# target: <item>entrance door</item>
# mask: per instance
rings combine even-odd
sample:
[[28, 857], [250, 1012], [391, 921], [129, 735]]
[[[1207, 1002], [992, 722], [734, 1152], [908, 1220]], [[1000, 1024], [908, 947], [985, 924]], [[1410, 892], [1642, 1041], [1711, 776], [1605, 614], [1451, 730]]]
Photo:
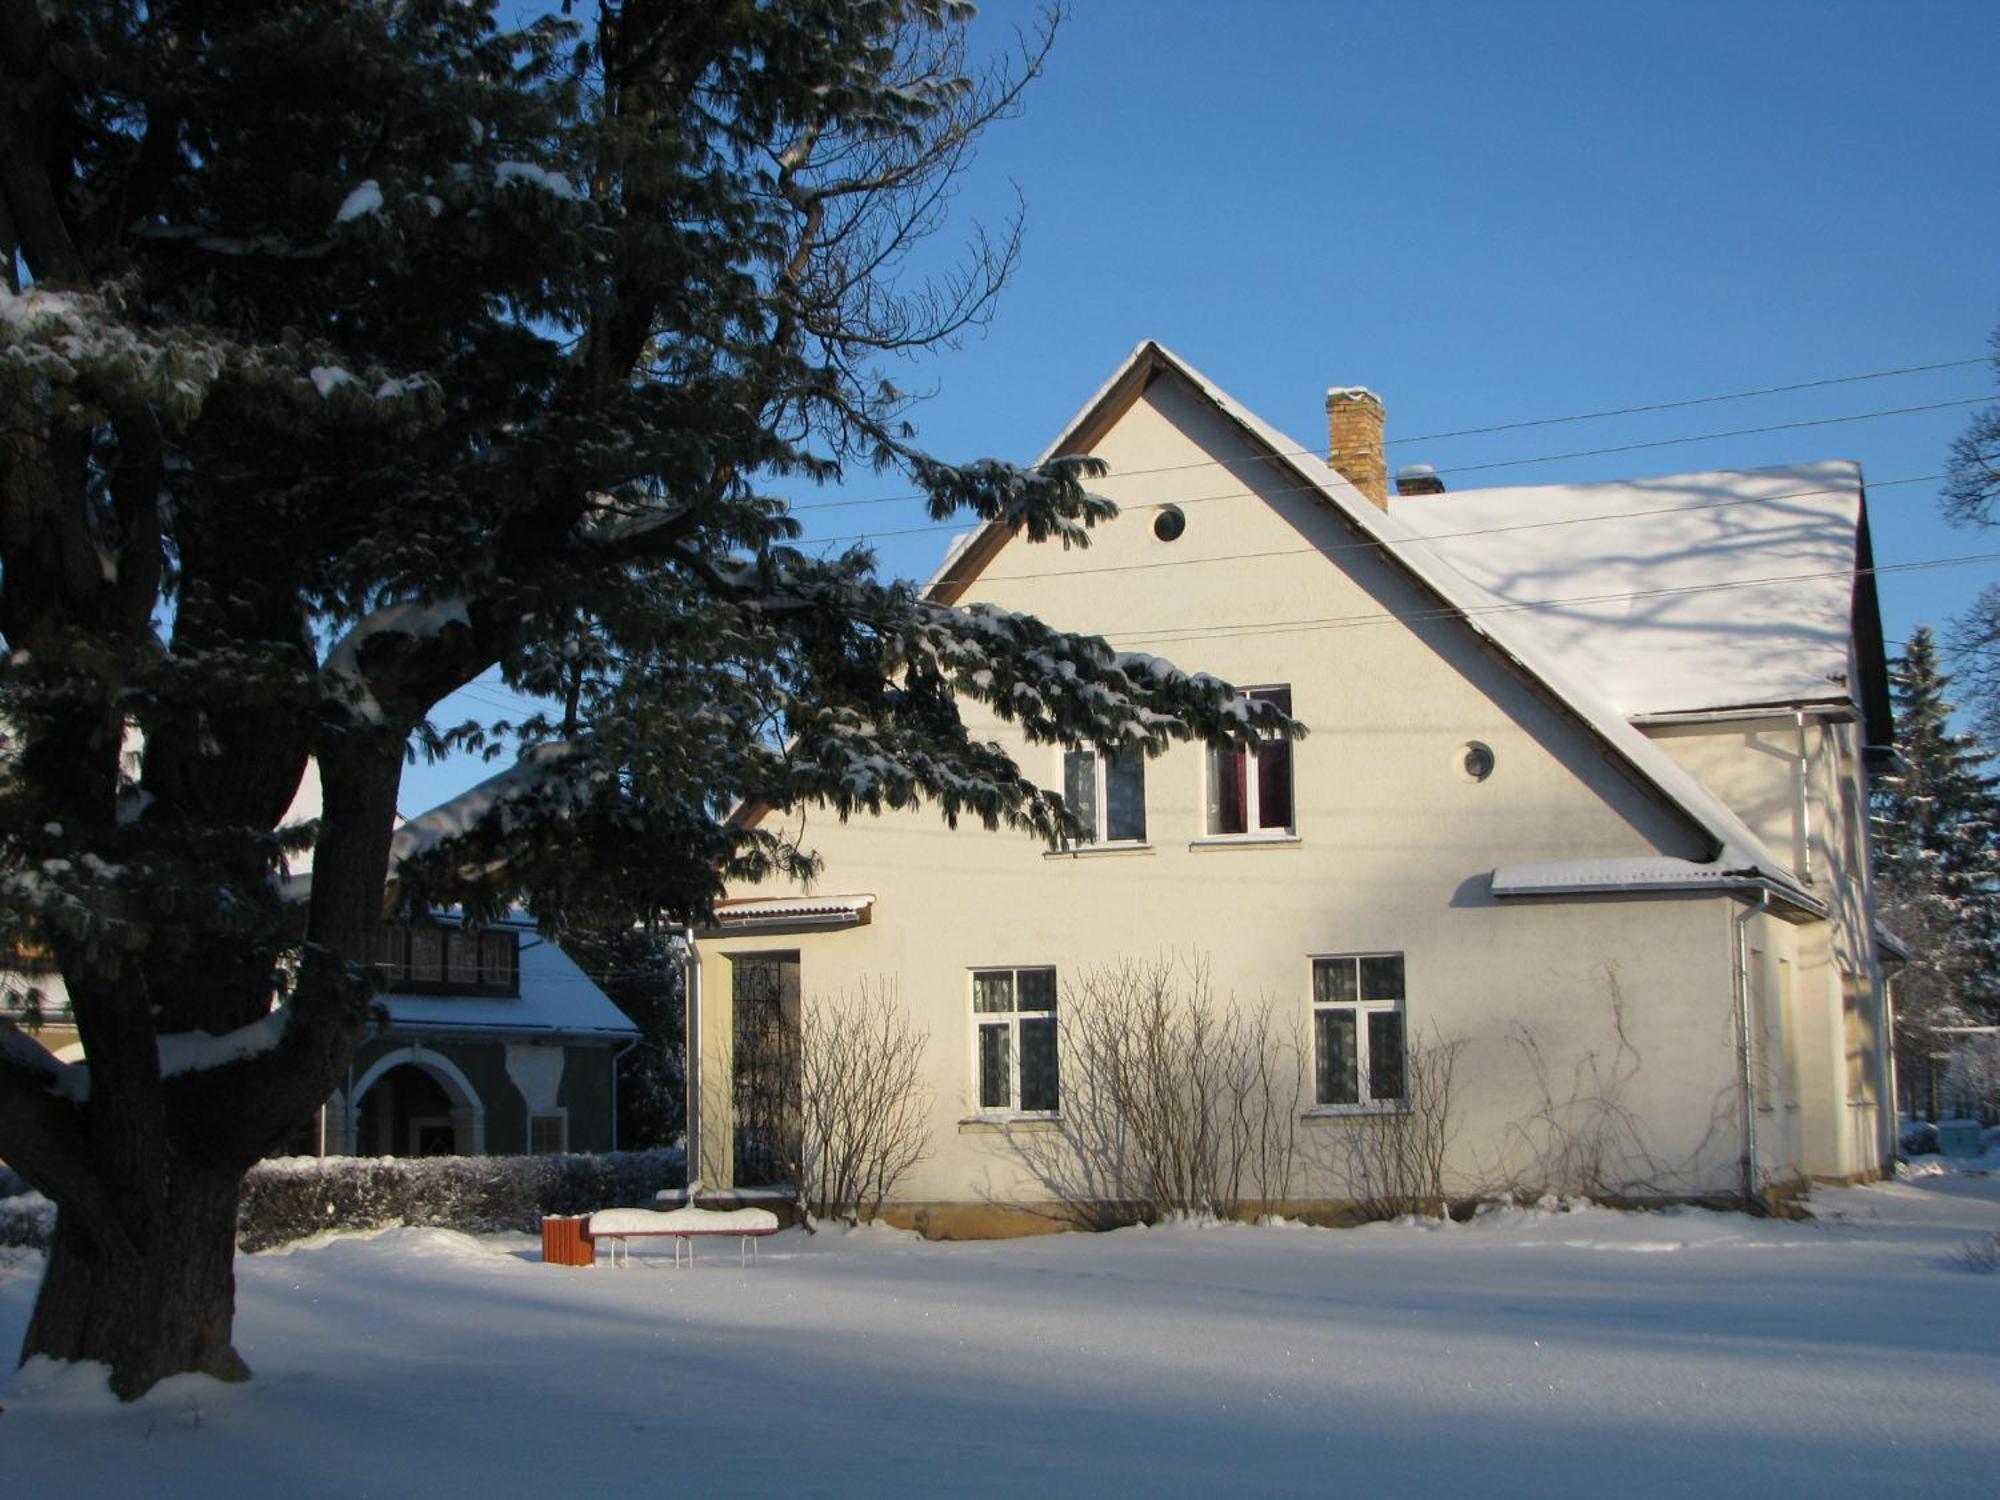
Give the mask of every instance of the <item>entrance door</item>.
[[800, 1135], [800, 1015], [799, 954], [789, 952], [732, 956], [732, 1003], [735, 1060], [733, 1084], [735, 1186], [767, 1186], [794, 1183], [802, 1142]]
[[456, 1148], [456, 1133], [449, 1118], [415, 1118], [411, 1122], [411, 1155], [421, 1157], [454, 1155]]

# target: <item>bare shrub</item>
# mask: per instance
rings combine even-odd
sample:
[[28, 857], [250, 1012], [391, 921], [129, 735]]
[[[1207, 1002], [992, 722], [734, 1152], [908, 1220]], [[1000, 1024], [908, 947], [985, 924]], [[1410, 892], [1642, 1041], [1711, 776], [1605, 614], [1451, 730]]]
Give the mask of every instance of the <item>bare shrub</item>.
[[796, 1177], [806, 1209], [823, 1218], [843, 1213], [852, 1220], [871, 1221], [899, 1181], [930, 1153], [926, 1111], [930, 1096], [924, 1069], [930, 1033], [915, 1026], [891, 984], [863, 984], [857, 996], [807, 1002], [804, 1008], [799, 1061], [799, 1154]]
[[1306, 1097], [1308, 1065], [1301, 1024], [1284, 1025], [1277, 1002], [1266, 996], [1254, 1010], [1236, 1013], [1224, 1043], [1224, 1078], [1230, 1109], [1230, 1164], [1227, 1197], [1232, 1213], [1246, 1200], [1254, 1197], [1263, 1212], [1273, 1211], [1290, 1199], [1300, 1155], [1300, 1124]]
[[929, 1153], [926, 1111], [930, 1095], [924, 1064], [930, 1034], [914, 1024], [890, 983], [863, 984], [858, 994], [805, 999], [791, 1018], [776, 1006], [759, 1007], [754, 1015], [739, 1014], [732, 1086], [737, 1185], [788, 1185], [807, 1219], [843, 1216], [851, 1222], [873, 1219], [898, 1182]]
[[1990, 1119], [2000, 1108], [2000, 1037], [1988, 1035], [1962, 1037], [1951, 1051], [1945, 1070], [1943, 1093], [1949, 1112], [1971, 1118]]
[[1022, 1136], [1014, 1144], [1075, 1222], [1095, 1227], [1134, 1216], [1150, 1220], [1173, 1214], [1240, 1216], [1249, 1202], [1274, 1203], [1289, 1195], [1297, 1158], [1297, 1131], [1305, 1072], [1298, 1037], [1284, 1035], [1271, 1004], [1245, 1010], [1214, 996], [1205, 960], [1165, 958], [1089, 971], [1061, 1003], [1062, 1134]]
[[1569, 1065], [1566, 1078], [1550, 1062], [1537, 1036], [1518, 1026], [1511, 1038], [1529, 1065], [1539, 1099], [1528, 1115], [1509, 1126], [1530, 1163], [1514, 1184], [1514, 1195], [1532, 1199], [1550, 1191], [1609, 1199], [1668, 1199], [1699, 1195], [1709, 1147], [1726, 1123], [1731, 1088], [1721, 1091], [1712, 1110], [1707, 1134], [1680, 1160], [1663, 1158], [1651, 1142], [1638, 1112], [1626, 1102], [1626, 1094], [1643, 1069], [1643, 1056], [1628, 1036], [1625, 1002], [1616, 964], [1601, 966], [1614, 1039], [1608, 1053], [1587, 1048]]
[[1340, 1121], [1330, 1142], [1338, 1158], [1334, 1164], [1345, 1176], [1350, 1207], [1366, 1220], [1387, 1220], [1415, 1214], [1446, 1218], [1449, 1208], [1446, 1164], [1456, 1127], [1453, 1105], [1457, 1062], [1464, 1045], [1463, 1038], [1447, 1038], [1435, 1032], [1410, 1050], [1405, 1061], [1405, 1098], [1400, 1107], [1358, 1113]]

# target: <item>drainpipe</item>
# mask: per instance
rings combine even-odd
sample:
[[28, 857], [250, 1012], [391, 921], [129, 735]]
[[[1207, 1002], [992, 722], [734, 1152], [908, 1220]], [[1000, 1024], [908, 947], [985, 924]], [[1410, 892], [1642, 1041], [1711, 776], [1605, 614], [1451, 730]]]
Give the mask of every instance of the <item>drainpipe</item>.
[[1810, 812], [1810, 759], [1807, 736], [1807, 715], [1801, 707], [1794, 714], [1798, 737], [1798, 792], [1801, 828], [1801, 874], [1803, 882], [1808, 885], [1813, 884], [1812, 861], [1812, 826]]
[[1891, 1171], [1900, 1153], [1900, 1081], [1893, 1043], [1894, 982], [1882, 967], [1878, 958], [1874, 966], [1878, 978], [1877, 1033], [1882, 1065], [1880, 1070], [1886, 1080], [1887, 1096], [1878, 1114], [1878, 1125], [1882, 1132], [1882, 1158], [1886, 1174]]
[[1762, 912], [1768, 901], [1768, 892], [1759, 891], [1755, 906], [1747, 905], [1734, 920], [1735, 936], [1733, 959], [1739, 1039], [1740, 1084], [1742, 1108], [1742, 1154], [1739, 1165], [1741, 1194], [1747, 1207], [1760, 1206], [1756, 1120], [1757, 1107], [1754, 1090], [1754, 1061], [1747, 930], [1747, 923]]
[[690, 924], [679, 933], [685, 943], [684, 956], [684, 1173], [687, 1185], [687, 1204], [694, 1206], [700, 1164], [700, 1131], [707, 1129], [700, 1110], [702, 1028], [702, 972], [693, 928]]
[[618, 1150], [618, 1130], [619, 1120], [618, 1097], [619, 1076], [618, 1065], [622, 1058], [639, 1045], [639, 1038], [634, 1038], [613, 1052], [611, 1060], [610, 1093], [611, 1119], [610, 1148], [614, 1152]]

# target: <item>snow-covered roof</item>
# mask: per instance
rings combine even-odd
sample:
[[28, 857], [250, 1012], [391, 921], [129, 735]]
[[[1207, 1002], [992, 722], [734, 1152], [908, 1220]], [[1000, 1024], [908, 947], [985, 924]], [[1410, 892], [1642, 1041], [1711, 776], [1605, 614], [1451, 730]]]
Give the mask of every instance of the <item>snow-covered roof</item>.
[[398, 1028], [453, 1033], [511, 1033], [614, 1040], [638, 1036], [638, 1028], [556, 944], [540, 937], [529, 927], [521, 934], [519, 954], [519, 996], [423, 995], [383, 992], [374, 997]]
[[1857, 464], [1835, 461], [1787, 467], [1584, 484], [1499, 488], [1391, 498], [1390, 513], [1422, 535], [1449, 567], [1516, 611], [1507, 621], [1508, 634], [1533, 644], [1627, 717], [1763, 705], [1849, 701], [1851, 619], [1862, 484]]
[[[515, 816], [533, 817], [553, 807], [573, 806], [579, 799], [575, 768], [575, 747], [564, 740], [529, 747], [516, 763], [441, 804], [399, 824], [391, 837], [390, 867], [431, 852], [449, 841], [468, 835], [490, 819], [498, 819], [503, 830]], [[594, 779], [602, 773], [590, 773], [582, 779]]]
[[[1136, 390], [1151, 371], [1171, 369], [1300, 481], [1300, 487], [1340, 515], [1361, 537], [1382, 543], [1381, 553], [1458, 614], [1465, 623], [1560, 700], [1612, 752], [1715, 843], [1716, 857], [1695, 868], [1729, 874], [1735, 883], [1753, 879], [1811, 909], [1817, 902], [1734, 811], [1631, 724], [1627, 715], [1593, 683], [1571, 671], [1567, 659], [1544, 638], [1521, 626], [1529, 612], [1510, 609], [1506, 600], [1456, 565], [1402, 514], [1382, 511], [1302, 444], [1277, 430], [1171, 351], [1151, 340], [1141, 343], [1042, 455], [1042, 460], [1076, 450], [1076, 440], [1123, 391]], [[975, 543], [959, 554], [957, 578], [992, 554]], [[942, 570], [931, 586], [941, 596], [950, 593], [955, 577]], [[997, 540], [998, 523], [989, 523], [981, 537]]]

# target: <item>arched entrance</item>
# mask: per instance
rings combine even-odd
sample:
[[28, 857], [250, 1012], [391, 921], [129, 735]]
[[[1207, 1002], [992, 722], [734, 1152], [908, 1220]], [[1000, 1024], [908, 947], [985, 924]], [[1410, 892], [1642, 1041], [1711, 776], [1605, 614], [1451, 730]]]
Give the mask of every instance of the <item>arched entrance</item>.
[[346, 1144], [350, 1154], [373, 1156], [484, 1155], [484, 1109], [469, 1080], [450, 1060], [431, 1050], [413, 1046], [379, 1058], [356, 1082], [346, 1114]]

